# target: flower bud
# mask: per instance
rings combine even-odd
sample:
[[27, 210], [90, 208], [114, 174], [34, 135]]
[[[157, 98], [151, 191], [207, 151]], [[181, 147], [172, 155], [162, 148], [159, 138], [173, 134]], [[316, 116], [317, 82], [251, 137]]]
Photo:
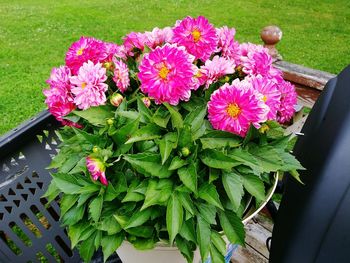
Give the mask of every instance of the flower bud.
[[113, 125], [114, 121], [114, 120], [110, 118], [111, 119], [107, 119], [107, 124], [109, 125]]
[[104, 163], [99, 159], [94, 157], [89, 156], [87, 157], [86, 158], [86, 165], [88, 170], [92, 177], [92, 179], [96, 181], [98, 179], [100, 180], [102, 184], [107, 185], [108, 185], [108, 183], [105, 174], [105, 170], [106, 168]]
[[265, 133], [270, 129], [268, 125], [266, 124], [262, 124], [260, 128], [259, 127], [259, 132], [263, 134]]
[[142, 100], [144, 104], [147, 108], [149, 108], [151, 104], [151, 101], [149, 97], [143, 97]]
[[103, 64], [104, 65], [102, 66], [108, 70], [113, 71], [114, 69], [114, 64], [111, 62], [106, 62]]
[[114, 92], [110, 98], [110, 102], [113, 106], [117, 107], [122, 103], [123, 99], [124, 99], [122, 95], [116, 92], [115, 93]]
[[183, 147], [181, 150], [182, 155], [185, 157], [189, 156], [191, 152], [190, 151], [187, 147]]
[[97, 153], [99, 151], [99, 147], [95, 146], [93, 148], [93, 153]]

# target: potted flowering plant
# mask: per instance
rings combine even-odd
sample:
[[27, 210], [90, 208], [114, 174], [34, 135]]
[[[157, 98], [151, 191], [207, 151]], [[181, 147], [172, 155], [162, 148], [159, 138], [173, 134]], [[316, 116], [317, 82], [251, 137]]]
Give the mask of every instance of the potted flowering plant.
[[244, 230], [241, 219], [248, 202], [252, 198], [257, 205], [265, 200], [265, 189], [272, 183], [276, 171], [288, 171], [297, 176], [297, 170], [302, 168], [298, 161], [287, 151], [288, 139], [281, 124], [288, 122], [293, 115], [296, 102], [296, 93], [293, 85], [283, 80], [281, 72], [273, 67], [271, 58], [265, 48], [250, 43], [240, 44], [234, 39], [236, 29], [225, 27], [215, 28], [202, 16], [195, 18], [189, 17], [177, 22], [173, 28], [156, 29], [151, 32], [137, 33], [133, 32], [124, 37], [122, 45], [108, 43], [88, 37], [83, 37], [72, 45], [67, 52], [64, 66], [54, 68], [48, 81], [50, 88], [44, 91], [49, 111], [65, 126], [59, 133], [62, 144], [50, 167], [56, 169], [46, 195], [50, 201], [62, 193], [60, 203], [62, 224], [68, 227], [68, 233], [73, 247], [77, 246], [83, 259], [89, 261], [94, 251], [101, 246], [106, 260], [122, 244], [131, 244], [138, 250], [152, 249], [160, 245], [177, 248], [188, 262], [192, 262], [197, 247], [203, 261], [209, 256], [216, 262], [223, 262], [226, 251], [225, 239], [234, 244], [244, 244]]

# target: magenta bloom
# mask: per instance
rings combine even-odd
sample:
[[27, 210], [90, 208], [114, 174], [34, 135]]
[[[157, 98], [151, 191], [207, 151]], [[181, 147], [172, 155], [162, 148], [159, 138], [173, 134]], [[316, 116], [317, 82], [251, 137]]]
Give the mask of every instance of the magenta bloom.
[[259, 123], [264, 122], [266, 114], [266, 108], [265, 103], [256, 96], [256, 94], [252, 88], [247, 88], [238, 81], [234, 81], [232, 85], [226, 84], [221, 87], [212, 94], [208, 106], [208, 118], [214, 129], [227, 131], [244, 137], [246, 134], [251, 124], [258, 128], [260, 127]]
[[155, 99], [156, 104], [167, 102], [173, 105], [177, 105], [180, 100], [188, 101], [191, 94], [191, 88], [193, 88], [193, 78], [195, 71], [192, 63], [194, 59], [192, 56], [187, 53], [183, 47], [178, 47], [174, 45], [167, 44], [157, 48], [144, 56], [139, 67], [138, 77], [141, 82], [141, 88], [142, 92]]
[[173, 30], [173, 37], [172, 41], [180, 46], [184, 46], [189, 53], [195, 56], [196, 59], [200, 59], [205, 62], [215, 50], [217, 45], [217, 38], [216, 31], [212, 24], [203, 16], [199, 16], [198, 18], [187, 17], [181, 21], [178, 21]]
[[239, 44], [238, 42], [234, 40], [235, 34], [236, 32], [234, 28], [231, 28], [231, 29], [226, 26], [224, 26], [224, 27], [216, 29], [216, 31], [218, 38], [218, 43], [216, 52], [221, 52], [222, 56], [232, 59], [235, 59], [236, 57], [239, 53]]
[[279, 109], [277, 113], [277, 121], [281, 123], [284, 123], [290, 120], [295, 112], [295, 108], [294, 107], [297, 103], [297, 93], [296, 93], [294, 85], [287, 81], [282, 81], [278, 86], [281, 93], [281, 103]]
[[128, 87], [130, 83], [129, 74], [128, 68], [126, 64], [120, 60], [114, 58], [113, 61], [115, 66], [114, 70], [114, 74], [113, 79], [117, 86], [121, 92], [125, 92]]
[[76, 75], [80, 67], [86, 62], [90, 60], [94, 63], [103, 62], [108, 58], [111, 47], [109, 44], [107, 45], [103, 42], [94, 38], [86, 37], [81, 37], [80, 39], [72, 44], [67, 53], [65, 58], [66, 64], [71, 70], [72, 74]]
[[208, 88], [212, 83], [216, 82], [220, 78], [228, 74], [233, 74], [235, 71], [235, 66], [236, 66], [233, 60], [222, 57], [219, 57], [217, 54], [212, 60], [208, 60], [206, 61], [204, 66], [201, 67], [200, 72], [202, 74], [207, 77], [206, 78], [206, 86], [204, 87]]
[[71, 73], [69, 68], [65, 66], [60, 66], [62, 67], [52, 69], [50, 77], [46, 82], [50, 85], [50, 89], [43, 90], [43, 92], [46, 97], [45, 103], [46, 103], [48, 107], [50, 112], [54, 117], [65, 125], [76, 126], [74, 123], [63, 119], [64, 115], [65, 116], [75, 109], [75, 105], [73, 102], [73, 98], [71, 92], [70, 93], [71, 88], [70, 79]]
[[105, 175], [105, 170], [106, 168], [104, 164], [100, 159], [89, 156], [87, 157], [86, 158], [86, 162], [87, 168], [92, 177], [95, 181], [99, 179], [101, 183], [107, 186], [108, 184], [108, 182]]
[[161, 46], [166, 43], [169, 43], [171, 40], [173, 36], [173, 32], [171, 28], [170, 27], [166, 27], [162, 29], [160, 29], [156, 27], [150, 32], [148, 31], [144, 33], [145, 37], [145, 41], [144, 45], [145, 45], [151, 49], [155, 49], [157, 46]]
[[267, 78], [265, 78], [260, 75], [259, 75], [255, 77], [251, 77], [248, 81], [252, 83], [254, 89], [258, 91], [262, 96], [262, 99], [269, 108], [269, 111], [267, 115], [267, 119], [270, 120], [276, 120], [276, 115], [278, 110], [280, 106], [281, 93], [278, 88], [277, 84], [273, 81]]
[[263, 76], [265, 76], [269, 74], [271, 68], [272, 62], [272, 57], [268, 54], [268, 50], [263, 47], [249, 43], [247, 44], [242, 44], [240, 47], [241, 51], [240, 62], [243, 68], [243, 72], [249, 75], [253, 75], [255, 76], [259, 74]]
[[74, 102], [78, 108], [84, 110], [93, 106], [97, 106], [102, 105], [106, 102], [106, 97], [105, 93], [108, 89], [108, 85], [104, 83], [107, 79], [106, 73], [106, 69], [102, 67], [101, 63], [94, 64], [93, 62], [89, 61], [86, 63], [80, 68], [77, 76], [72, 76], [70, 79], [72, 86], [71, 92], [75, 95]]

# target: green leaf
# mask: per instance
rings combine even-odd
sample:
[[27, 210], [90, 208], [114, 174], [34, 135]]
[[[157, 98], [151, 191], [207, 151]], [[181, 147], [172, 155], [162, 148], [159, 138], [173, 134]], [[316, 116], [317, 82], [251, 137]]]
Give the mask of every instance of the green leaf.
[[251, 154], [246, 150], [241, 148], [237, 148], [230, 152], [229, 157], [237, 161], [238, 162], [251, 168], [259, 174], [262, 172], [258, 160]]
[[237, 211], [240, 206], [242, 197], [244, 196], [243, 184], [241, 176], [237, 174], [234, 172], [223, 172], [222, 177], [222, 182], [225, 190], [232, 204], [234, 211]]
[[185, 186], [195, 193], [197, 192], [197, 173], [195, 165], [192, 163], [191, 162], [188, 166], [184, 167], [181, 168], [177, 170], [180, 179]]
[[194, 254], [192, 250], [191, 249], [190, 245], [184, 239], [179, 236], [177, 236], [175, 240], [178, 248], [182, 254], [186, 259], [188, 263], [192, 263], [193, 262], [193, 258]]
[[176, 193], [173, 193], [168, 202], [166, 214], [166, 221], [167, 229], [169, 234], [170, 244], [172, 244], [174, 240], [176, 235], [177, 235], [181, 228], [183, 220], [183, 209], [180, 201]]
[[81, 239], [80, 237], [85, 230], [90, 227], [89, 223], [87, 222], [83, 222], [69, 226], [68, 231], [68, 235], [71, 241], [71, 248], [73, 249], [78, 243]]
[[170, 112], [172, 123], [173, 128], [175, 128], [179, 129], [183, 127], [183, 120], [181, 115], [175, 108], [171, 106], [167, 103], [163, 103], [163, 104], [168, 110]]
[[139, 211], [133, 214], [124, 228], [125, 229], [127, 229], [139, 226], [143, 224], [149, 220], [152, 214], [152, 209], [150, 208], [148, 208], [141, 211]]
[[230, 242], [234, 244], [239, 244], [244, 246], [245, 234], [243, 223], [242, 223], [240, 218], [236, 216], [233, 212], [228, 211], [222, 212], [223, 211], [219, 212], [219, 216], [220, 222], [225, 234]]
[[118, 222], [115, 217], [111, 216], [105, 216], [107, 217], [103, 217], [100, 221], [99, 230], [105, 231], [109, 234], [107, 235], [112, 235], [120, 232], [122, 229], [121, 225]]
[[61, 199], [60, 202], [61, 216], [63, 216], [72, 206], [76, 205], [77, 199], [78, 201], [79, 196], [77, 195], [64, 194]]
[[82, 186], [83, 185], [80, 185], [75, 177], [71, 175], [63, 173], [54, 173], [56, 174], [51, 174], [54, 179], [56, 186], [64, 193], [69, 194], [73, 194], [81, 190]]
[[104, 262], [106, 262], [110, 255], [112, 255], [120, 246], [124, 240], [125, 237], [123, 233], [122, 232], [114, 235], [111, 235], [103, 236], [101, 240], [101, 244], [104, 257]]
[[135, 227], [126, 229], [126, 233], [127, 232], [130, 234], [138, 237], [149, 238], [153, 236], [154, 228], [150, 226], [137, 226], [139, 227]]
[[172, 180], [166, 179], [160, 179], [159, 181], [155, 180], [150, 180], [145, 195], [145, 200], [143, 205], [140, 210], [142, 210], [150, 206], [158, 204], [161, 205], [165, 205], [170, 197], [172, 192], [173, 184]]
[[220, 201], [220, 199], [217, 191], [214, 185], [212, 184], [208, 184], [206, 183], [201, 186], [199, 190], [198, 195], [200, 198], [217, 207], [221, 209], [223, 209], [223, 207]]
[[238, 162], [227, 156], [223, 153], [219, 151], [211, 149], [206, 149], [201, 153], [200, 158], [203, 163], [208, 166], [212, 168], [220, 169], [229, 170], [238, 165], [240, 165], [240, 162]]
[[83, 258], [84, 262], [90, 262], [91, 259], [95, 251], [93, 248], [94, 248], [94, 244], [96, 233], [95, 233], [93, 237], [87, 239], [82, 242], [79, 248], [79, 253], [82, 258]]
[[116, 115], [121, 116], [119, 117], [124, 117], [128, 119], [134, 120], [138, 119], [140, 115], [139, 114], [138, 112], [134, 111], [116, 111]]
[[113, 216], [117, 221], [120, 226], [124, 229], [126, 225], [127, 225], [130, 218], [126, 216], [122, 215], [114, 214]]
[[207, 258], [209, 253], [210, 243], [210, 226], [199, 214], [197, 217], [197, 242], [199, 246], [200, 253], [202, 261], [203, 261], [204, 263]]
[[287, 152], [286, 152], [282, 149], [278, 149], [278, 152], [281, 159], [282, 159], [283, 165], [280, 170], [283, 171], [304, 170], [306, 170], [305, 169], [295, 157], [291, 154]]
[[102, 236], [103, 232], [98, 230], [96, 232], [96, 236], [94, 241], [95, 249], [96, 250], [98, 250], [101, 246], [101, 244]]
[[99, 191], [100, 191], [101, 187], [99, 185], [92, 183], [88, 185], [86, 185], [82, 187], [77, 191], [75, 192], [78, 194], [90, 194], [95, 193]]
[[101, 214], [103, 203], [103, 196], [100, 195], [93, 199], [89, 206], [89, 213], [93, 221], [96, 222], [99, 220]]
[[109, 183], [106, 190], [104, 198], [104, 201], [111, 201], [115, 199], [120, 193], [120, 192], [115, 189], [112, 183]]
[[74, 206], [70, 209], [62, 216], [62, 213], [61, 216], [61, 220], [63, 225], [72, 225], [76, 223], [82, 219], [84, 215], [85, 207], [83, 206], [77, 207], [79, 206]]
[[292, 176], [300, 183], [304, 185], [304, 183], [302, 181], [300, 177], [300, 174], [297, 172], [299, 171], [293, 170], [289, 172], [291, 176]]
[[189, 125], [191, 128], [192, 133], [196, 132], [202, 125], [207, 112], [206, 105], [206, 104], [198, 106], [185, 117], [184, 123], [185, 125]]
[[181, 202], [183, 207], [192, 215], [196, 215], [195, 214], [196, 211], [190, 196], [188, 193], [180, 192], [178, 192], [178, 196]]
[[137, 154], [134, 154], [124, 155], [124, 159], [132, 165], [137, 171], [145, 176], [152, 176], [162, 178], [166, 178], [171, 176], [172, 172], [168, 170], [168, 166], [166, 164], [164, 165], [161, 164], [161, 159], [159, 154], [153, 153], [141, 153]]
[[173, 132], [172, 133], [168, 133], [160, 140], [159, 141], [159, 148], [162, 159], [162, 164], [164, 164], [170, 155], [173, 149], [175, 149], [177, 146], [177, 134]]
[[213, 168], [209, 168], [209, 183], [211, 183], [219, 178], [221, 174], [221, 171], [218, 169]]
[[[212, 230], [211, 233], [211, 242], [222, 255], [226, 255], [227, 250], [226, 248], [226, 244], [222, 237], [219, 233], [214, 230]], [[215, 260], [214, 262], [216, 262]]]
[[278, 171], [283, 166], [283, 162], [281, 158], [280, 154], [274, 147], [266, 146], [255, 146], [257, 147], [252, 147], [249, 151], [258, 161], [260, 166], [264, 172]]
[[48, 203], [50, 203], [59, 195], [61, 191], [57, 186], [54, 180], [52, 180], [47, 190], [43, 196], [43, 197], [47, 198]]
[[198, 203], [200, 204], [197, 204], [198, 209], [200, 214], [204, 220], [210, 224], [216, 224], [216, 210], [215, 206], [207, 204], [202, 203]]
[[126, 142], [126, 144], [130, 144], [131, 143], [140, 141], [156, 139], [161, 137], [161, 132], [158, 126], [154, 124], [150, 123], [136, 131], [135, 133], [131, 135], [131, 136]]
[[120, 128], [113, 134], [111, 136], [113, 140], [119, 147], [123, 145], [138, 129], [139, 125], [139, 119], [137, 119], [125, 125]]
[[212, 262], [219, 263], [225, 263], [225, 257], [224, 255], [226, 254], [221, 254], [215, 246], [211, 246], [210, 249], [210, 254]]
[[148, 123], [152, 121], [152, 116], [153, 114], [149, 108], [147, 108], [139, 96], [137, 99], [137, 104], [138, 110], [141, 116], [141, 121], [144, 122]]
[[169, 167], [169, 170], [174, 170], [178, 169], [182, 167], [188, 163], [186, 160], [182, 159], [178, 156], [175, 156], [172, 160]]
[[98, 126], [102, 126], [106, 125], [106, 120], [114, 117], [113, 109], [111, 107], [107, 106], [99, 106], [97, 107], [91, 107], [83, 111], [73, 111], [72, 113], [83, 118], [93, 125]]
[[193, 219], [189, 219], [189, 220], [183, 222], [182, 226], [179, 232], [180, 235], [187, 240], [196, 243], [196, 236], [195, 227]]
[[164, 110], [162, 107], [159, 107], [153, 116], [152, 119], [154, 123], [163, 128], [166, 128], [171, 116], [169, 112], [169, 111]]
[[154, 248], [157, 242], [157, 240], [149, 238], [138, 238], [134, 240], [133, 241], [129, 240], [137, 250], [150, 250]]
[[265, 189], [263, 181], [257, 176], [256, 175], [248, 174], [242, 176], [243, 184], [245, 189], [259, 201], [263, 201], [265, 198]]
[[83, 194], [79, 195], [78, 203], [77, 206], [79, 207], [85, 204], [87, 200], [91, 197], [92, 197], [93, 194], [89, 193], [85, 194]]
[[179, 137], [178, 142], [178, 146], [180, 150], [184, 147], [191, 149], [192, 143], [192, 136], [191, 129], [189, 125], [184, 125], [182, 129], [180, 129]]

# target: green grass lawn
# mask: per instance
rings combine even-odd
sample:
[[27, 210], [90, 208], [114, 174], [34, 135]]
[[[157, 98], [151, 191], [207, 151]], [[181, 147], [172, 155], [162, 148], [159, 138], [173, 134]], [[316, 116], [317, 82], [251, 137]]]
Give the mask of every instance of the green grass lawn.
[[288, 0], [282, 1], [264, 0], [218, 0], [214, 1], [184, 0], [150, 1], [152, 0], [134, 1], [127, 0], [105, 1], [91, 0], [87, 1], [75, 0], [56, 1], [52, 0], [23, 0], [19, 1], [9, 0], [0, 0], [0, 134], [4, 133], [45, 108], [42, 90], [46, 86], [45, 81], [49, 76], [51, 68], [63, 64], [65, 53], [71, 43], [82, 35], [91, 36], [107, 41], [121, 42], [120, 37], [131, 31], [145, 31], [153, 28], [173, 25], [175, 21], [189, 15], [193, 16], [204, 15], [216, 26], [228, 25], [236, 28], [238, 40], [260, 43], [260, 28], [270, 24], [279, 25], [283, 32], [283, 38], [278, 48], [285, 60], [334, 73], [337, 73], [349, 63], [350, 57], [350, 2], [346, 0]]

